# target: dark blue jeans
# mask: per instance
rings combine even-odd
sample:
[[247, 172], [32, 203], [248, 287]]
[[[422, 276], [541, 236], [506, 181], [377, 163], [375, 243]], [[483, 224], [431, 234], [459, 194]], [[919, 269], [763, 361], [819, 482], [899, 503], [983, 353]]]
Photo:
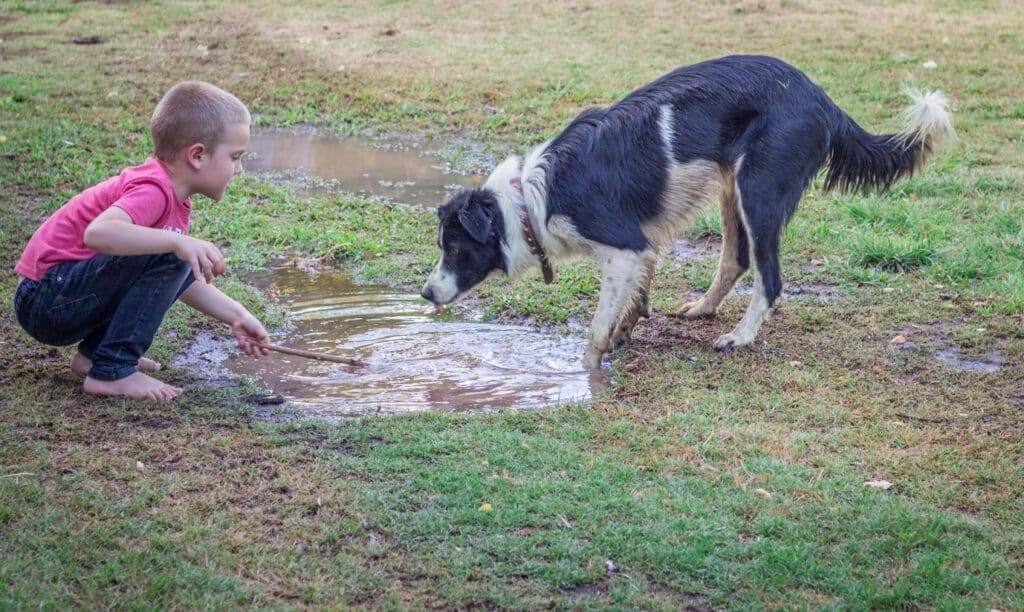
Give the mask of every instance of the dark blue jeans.
[[112, 256], [100, 254], [86, 260], [62, 263], [49, 270], [39, 282], [24, 279], [16, 289], [14, 305], [19, 324], [34, 338], [46, 344], [61, 346], [79, 342], [78, 351], [93, 362], [89, 376], [97, 380], [118, 380], [135, 372], [139, 358], [148, 350], [167, 311], [194, 280], [189, 264], [180, 260], [173, 254], [134, 256]]

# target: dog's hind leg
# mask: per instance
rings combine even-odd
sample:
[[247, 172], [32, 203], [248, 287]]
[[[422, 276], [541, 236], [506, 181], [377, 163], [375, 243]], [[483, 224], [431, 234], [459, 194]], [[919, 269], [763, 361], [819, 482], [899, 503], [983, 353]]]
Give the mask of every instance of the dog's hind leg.
[[742, 221], [740, 197], [736, 185], [734, 173], [729, 172], [723, 185], [723, 190], [720, 200], [720, 214], [723, 242], [718, 268], [711, 285], [706, 293], [698, 300], [686, 303], [673, 315], [690, 319], [714, 316], [720, 303], [730, 292], [740, 277], [749, 269], [750, 259], [748, 235]]
[[824, 160], [828, 140], [824, 125], [809, 121], [804, 123], [787, 125], [785, 130], [774, 135], [763, 135], [761, 141], [764, 145], [758, 150], [751, 152], [738, 168], [736, 183], [742, 222], [749, 240], [756, 267], [753, 295], [743, 318], [733, 330], [715, 340], [714, 347], [719, 350], [727, 350], [747, 345], [753, 341], [767, 312], [782, 292], [782, 283], [779, 251], [782, 229], [795, 210], [804, 190]]
[[647, 276], [648, 262], [656, 260], [654, 254], [649, 252], [638, 252], [604, 247], [596, 250], [595, 255], [600, 262], [604, 273], [597, 310], [592, 321], [590, 344], [584, 356], [584, 367], [593, 370], [599, 369], [602, 356], [613, 347], [613, 336], [618, 322], [624, 318], [624, 310], [635, 302]]
[[[744, 221], [751, 239], [756, 266], [752, 298], [742, 319], [732, 331], [717, 338], [713, 346], [718, 350], [728, 350], [748, 345], [754, 340], [766, 313], [780, 294], [782, 285], [779, 258], [779, 244], [784, 218], [777, 218], [769, 214], [764, 214], [765, 206], [756, 204], [757, 199], [749, 198], [750, 205], [744, 207]], [[748, 192], [744, 192], [745, 199]]]
[[641, 317], [650, 317], [650, 290], [656, 266], [656, 259], [652, 257], [645, 262], [644, 276], [637, 288], [632, 299], [628, 302], [622, 316], [617, 324], [611, 340], [611, 348], [618, 348], [628, 341], [636, 324]]

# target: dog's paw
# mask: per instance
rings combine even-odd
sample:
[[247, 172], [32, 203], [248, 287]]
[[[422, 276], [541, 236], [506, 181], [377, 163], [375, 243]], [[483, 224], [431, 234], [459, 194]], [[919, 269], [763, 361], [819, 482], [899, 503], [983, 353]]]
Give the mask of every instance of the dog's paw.
[[649, 319], [651, 315], [649, 298], [648, 291], [642, 288], [640, 291], [641, 300], [640, 298], [640, 304], [639, 317], [647, 318]]
[[721, 335], [714, 341], [713, 346], [715, 350], [726, 352], [745, 346], [751, 343], [754, 338], [744, 338], [735, 332]]
[[597, 349], [592, 346], [587, 349], [587, 350], [584, 356], [583, 361], [584, 368], [590, 371], [599, 370], [604, 352]]
[[711, 307], [703, 300], [697, 300], [685, 304], [671, 316], [679, 318], [691, 319], [715, 317], [715, 309]]
[[632, 325], [627, 325], [621, 322], [616, 328], [610, 339], [610, 346], [614, 349], [619, 349], [630, 341], [632, 333], [635, 327], [636, 323], [634, 321]]

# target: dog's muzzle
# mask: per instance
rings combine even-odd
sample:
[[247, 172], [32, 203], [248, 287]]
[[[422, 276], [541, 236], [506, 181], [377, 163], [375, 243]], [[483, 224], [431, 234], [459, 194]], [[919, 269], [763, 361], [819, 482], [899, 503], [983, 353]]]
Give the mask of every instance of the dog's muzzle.
[[435, 308], [435, 312], [439, 314], [444, 313], [444, 305], [436, 302], [434, 295], [433, 289], [430, 287], [425, 287], [421, 293], [421, 297], [422, 297], [433, 304]]

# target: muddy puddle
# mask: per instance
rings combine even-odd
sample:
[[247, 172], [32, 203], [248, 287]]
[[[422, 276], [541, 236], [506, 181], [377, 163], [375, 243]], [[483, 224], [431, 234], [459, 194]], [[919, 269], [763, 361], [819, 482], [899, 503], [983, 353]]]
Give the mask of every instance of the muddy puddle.
[[324, 187], [369, 196], [381, 197], [397, 202], [434, 208], [447, 200], [448, 196], [460, 187], [476, 187], [483, 183], [484, 177], [473, 174], [460, 173], [444, 162], [444, 152], [449, 145], [422, 139], [372, 139], [357, 137], [339, 137], [321, 134], [286, 131], [268, 131], [253, 134], [243, 163], [247, 172], [267, 174], [274, 178], [306, 177]]
[[[276, 353], [258, 360], [240, 354], [217, 362], [233, 373], [254, 377], [263, 387], [282, 395], [307, 416], [336, 417], [381, 412], [412, 412], [430, 410], [528, 409], [589, 400], [591, 396], [591, 378], [581, 367], [586, 338], [542, 333], [530, 327], [493, 324], [457, 317], [438, 318], [417, 294], [378, 286], [355, 285], [338, 274], [283, 264], [272, 267], [253, 282], [277, 298], [287, 313], [288, 328], [272, 338], [275, 344], [362, 360], [366, 367], [353, 367]], [[311, 132], [270, 130], [252, 135], [244, 166], [248, 172], [263, 173], [276, 182], [308, 177], [318, 186], [425, 207], [440, 206], [457, 188], [480, 186], [485, 177], [466, 171], [492, 163], [472, 142], [459, 145], [463, 161], [452, 168], [450, 144], [414, 138], [343, 138]], [[204, 351], [202, 358], [207, 361], [214, 352]]]
[[990, 352], [987, 359], [970, 359], [962, 358], [957, 347], [941, 349], [935, 353], [935, 357], [941, 362], [949, 367], [958, 371], [991, 374], [996, 373], [1000, 370], [1002, 363], [1002, 359], [1000, 354], [996, 352]]
[[697, 239], [681, 237], [676, 239], [673, 246], [672, 254], [678, 261], [693, 260], [702, 260], [710, 258], [719, 258], [721, 251], [721, 240], [716, 238], [697, 238]]
[[586, 342], [584, 336], [543, 333], [529, 327], [493, 324], [452, 316], [440, 319], [419, 295], [379, 286], [355, 285], [339, 274], [284, 265], [273, 267], [253, 282], [272, 294], [287, 311], [288, 328], [272, 335], [274, 344], [361, 360], [367, 365], [356, 367], [275, 353], [260, 359], [235, 354], [220, 363], [233, 373], [251, 376], [272, 392], [281, 394], [307, 416], [328, 417], [354, 416], [379, 412], [415, 412], [431, 410], [522, 410], [585, 401], [591, 398], [591, 378], [581, 365]]

